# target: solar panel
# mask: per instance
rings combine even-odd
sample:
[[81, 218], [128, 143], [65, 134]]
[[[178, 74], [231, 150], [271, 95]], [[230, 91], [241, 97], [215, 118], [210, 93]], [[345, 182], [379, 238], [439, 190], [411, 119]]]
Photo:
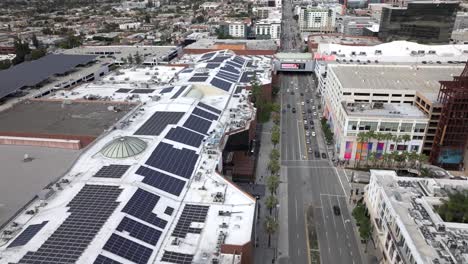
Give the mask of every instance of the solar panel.
[[210, 69], [214, 69], [220, 66], [220, 63], [207, 63], [206, 68]]
[[44, 221], [40, 224], [29, 225], [19, 236], [17, 236], [15, 240], [9, 244], [8, 248], [20, 246], [22, 246], [26, 244], [43, 228], [48, 222], [49, 221]]
[[199, 106], [203, 108], [208, 110], [217, 114], [221, 114], [222, 111], [211, 106], [201, 102], [199, 102], [198, 105]]
[[164, 251], [164, 253], [161, 260], [162, 261], [179, 264], [192, 264], [193, 258], [194, 256], [189, 254], [185, 254], [176, 252], [168, 251]]
[[230, 65], [225, 65], [225, 66], [221, 68], [221, 70], [226, 71], [230, 73], [238, 75], [240, 74], [240, 70], [239, 69], [234, 67]]
[[234, 83], [235, 81], [236, 83], [239, 78], [239, 76], [232, 75], [225, 72], [220, 71], [220, 72], [217, 73], [216, 76], [217, 77]]
[[164, 112], [156, 112], [138, 129], [135, 133], [135, 135], [158, 135], [165, 129], [167, 125], [172, 124], [176, 124], [181, 118], [185, 113], [183, 112]]
[[125, 238], [116, 234], [112, 234], [111, 236], [104, 246], [104, 250], [108, 251], [124, 258], [132, 261], [139, 264], [147, 264], [150, 257], [152, 253], [151, 249], [132, 241]]
[[173, 99], [174, 99], [178, 97], [187, 87], [188, 86], [181, 86], [177, 92], [170, 98]]
[[188, 80], [190, 82], [203, 82], [207, 80], [208, 78], [208, 76], [205, 76], [201, 77], [193, 77]]
[[102, 255], [98, 255], [98, 256], [94, 262], [93, 264], [121, 264], [121, 262], [116, 261], [112, 259]]
[[128, 89], [123, 88], [119, 89], [115, 92], [118, 93], [127, 93], [131, 91], [133, 89]]
[[117, 228], [118, 231], [123, 232], [128, 232], [130, 236], [145, 242], [154, 246], [156, 245], [162, 233], [161, 231], [146, 225], [134, 220], [127, 217], [124, 217]]
[[194, 114], [201, 117], [205, 118], [209, 120], [216, 120], [218, 119], [218, 115], [213, 114], [202, 109], [197, 107], [193, 110], [192, 114]]
[[160, 218], [154, 213], [152, 212], [154, 208], [158, 202], [160, 198], [159, 196], [151, 193], [142, 189], [138, 189], [135, 193], [130, 199], [122, 211], [126, 213], [142, 220], [153, 225], [164, 229], [167, 223], [167, 221]]
[[226, 65], [229, 65], [236, 68], [240, 68], [238, 69], [242, 68], [242, 65], [234, 61], [228, 61], [227, 60]]
[[147, 184], [161, 190], [174, 195], [179, 196], [185, 185], [185, 181], [176, 178], [157, 171], [151, 169], [146, 167], [140, 166], [136, 172], [136, 174], [140, 175], [144, 177], [143, 183]]
[[162, 89], [160, 92], [161, 94], [166, 93], [168, 93], [172, 91], [174, 87], [169, 87]]
[[236, 94], [241, 93], [241, 91], [246, 87], [242, 86], [237, 86], [234, 93]]
[[128, 165], [119, 165], [114, 164], [106, 166], [105, 166], [100, 169], [93, 177], [110, 178], [120, 178], [123, 176], [130, 166]]
[[70, 202], [67, 206], [70, 214], [65, 220], [45, 242], [41, 246], [37, 251], [28, 251], [18, 263], [76, 263], [79, 258], [120, 203], [116, 201], [122, 190], [118, 186], [100, 185], [94, 185], [86, 184]]
[[204, 223], [206, 219], [209, 208], [209, 206], [194, 205], [190, 204], [186, 204], [176, 226], [172, 234], [172, 236], [181, 238], [185, 238], [188, 233], [200, 234], [202, 230], [201, 228], [197, 228], [189, 227], [195, 222], [200, 223]]
[[198, 155], [195, 151], [186, 149], [179, 149], [173, 148], [173, 146], [167, 143], [161, 142], [152, 153], [146, 162], [150, 166], [178, 175], [185, 178], [190, 178], [193, 172], [196, 163], [198, 159]]
[[217, 56], [208, 61], [209, 62], [222, 62], [230, 58], [232, 56]]
[[172, 214], [174, 210], [174, 208], [167, 206], [164, 212], [164, 213], [168, 215], [172, 215]]
[[200, 60], [205, 60], [210, 58], [215, 54], [211, 53], [207, 53], [203, 55], [200, 57]]
[[182, 127], [177, 127], [175, 128], [171, 128], [171, 129], [166, 136], [167, 139], [182, 143], [191, 146], [196, 147], [198, 148], [201, 144], [203, 140], [204, 136], [190, 130], [186, 129]]
[[194, 115], [191, 115], [184, 124], [183, 126], [190, 129], [200, 133], [206, 135], [211, 125], [211, 121], [206, 120], [202, 118], [198, 117]]
[[232, 83], [216, 78], [213, 78], [213, 79], [210, 83], [214, 86], [221, 89], [225, 91], [229, 91], [231, 87]]
[[255, 74], [254, 72], [244, 72], [241, 77], [240, 82], [245, 83], [250, 83], [253, 78], [254, 78]]
[[243, 60], [243, 58], [239, 56], [235, 56], [233, 60], [234, 61], [240, 64], [244, 64], [245, 60], [244, 58]]
[[133, 89], [131, 93], [146, 94], [151, 93], [155, 90], [153, 89]]

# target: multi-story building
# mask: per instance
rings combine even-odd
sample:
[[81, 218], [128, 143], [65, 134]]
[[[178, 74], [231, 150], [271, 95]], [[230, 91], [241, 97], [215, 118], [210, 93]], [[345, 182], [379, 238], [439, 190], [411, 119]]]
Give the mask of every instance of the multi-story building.
[[468, 13], [466, 12], [458, 12], [454, 23], [453, 31], [461, 30], [466, 29], [468, 28]]
[[468, 191], [468, 185], [467, 181], [460, 180], [416, 178], [412, 177], [398, 177], [395, 171], [371, 170], [370, 183], [366, 186], [365, 201], [373, 228], [372, 236], [378, 251], [382, 253], [383, 257], [380, 263], [389, 264], [399, 264], [403, 263], [418, 264], [437, 263], [441, 264], [458, 263], [466, 263], [468, 250], [466, 246], [468, 239], [468, 224], [444, 221], [435, 208], [442, 204], [449, 194], [455, 191]]
[[280, 39], [281, 29], [281, 20], [282, 19], [279, 18], [275, 19], [262, 19], [256, 22], [254, 26], [255, 34], [257, 39], [271, 39], [278, 40]]
[[377, 20], [371, 17], [364, 17], [348, 16], [344, 16], [341, 20], [337, 22], [337, 30], [338, 32], [348, 36], [363, 36], [364, 34], [364, 28], [369, 27], [377, 23]]
[[448, 43], [450, 39], [456, 18], [459, 2], [437, 2], [417, 1], [408, 3], [407, 7], [383, 7], [380, 23], [379, 36], [383, 41], [402, 40], [407, 40], [425, 43]]
[[[356, 160], [354, 159], [366, 159], [360, 153], [364, 147], [368, 152], [373, 151], [379, 153], [390, 151], [412, 151], [421, 152], [425, 138], [428, 123], [430, 119], [424, 112], [414, 105], [416, 94], [420, 93], [429, 98], [435, 98], [440, 88], [439, 81], [451, 80], [453, 75], [459, 74], [463, 68], [459, 66], [424, 66], [402, 65], [350, 65], [333, 63], [329, 64], [322, 99], [323, 107], [323, 115], [328, 121], [335, 135], [335, 151], [340, 159]], [[411, 140], [407, 142], [381, 141], [373, 139], [366, 143], [357, 143], [357, 134], [362, 131], [373, 131], [377, 133], [388, 133], [396, 135], [409, 135]]]
[[298, 13], [298, 19], [299, 27], [301, 32], [335, 32], [335, 26], [336, 14], [333, 9], [329, 8], [321, 8], [308, 6], [306, 7], [298, 7], [296, 13]]
[[226, 22], [225, 28], [226, 26], [228, 34], [228, 35], [235, 38], [246, 38], [247, 34], [248, 26], [245, 22], [241, 21], [234, 21], [230, 22]]

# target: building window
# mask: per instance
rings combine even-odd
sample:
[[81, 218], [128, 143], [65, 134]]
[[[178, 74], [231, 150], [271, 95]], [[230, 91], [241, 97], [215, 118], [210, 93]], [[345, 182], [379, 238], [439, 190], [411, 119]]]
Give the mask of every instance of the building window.
[[412, 130], [413, 124], [411, 123], [402, 123], [400, 127], [400, 132], [411, 132]]
[[343, 92], [343, 95], [351, 95], [351, 92]]
[[370, 94], [368, 93], [354, 93], [355, 96], [370, 96]]
[[403, 95], [399, 94], [392, 94], [392, 97], [400, 97]]
[[398, 131], [398, 126], [399, 124], [395, 122], [382, 122], [380, 125], [379, 131], [396, 132]]
[[419, 133], [424, 133], [426, 128], [426, 124], [416, 124], [414, 130], [414, 132]]
[[411, 145], [411, 151], [414, 152], [418, 152], [420, 147], [419, 145]]
[[349, 121], [348, 124], [348, 130], [357, 130], [357, 123], [359, 122], [355, 121]]
[[376, 131], [378, 123], [379, 122], [373, 122], [361, 121], [359, 125], [359, 130], [364, 130], [368, 131], [373, 130], [371, 131]]
[[412, 139], [415, 140], [421, 140], [425, 137], [423, 136], [413, 136]]
[[390, 95], [388, 94], [374, 93], [373, 96], [382, 96], [386, 97]]
[[406, 94], [403, 96], [408, 97], [410, 97], [411, 98], [415, 96], [412, 94]]

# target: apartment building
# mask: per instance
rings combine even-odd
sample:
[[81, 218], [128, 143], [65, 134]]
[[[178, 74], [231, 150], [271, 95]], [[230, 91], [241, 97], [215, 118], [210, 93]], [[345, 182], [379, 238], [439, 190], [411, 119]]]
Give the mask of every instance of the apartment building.
[[279, 18], [275, 19], [262, 19], [256, 22], [254, 26], [255, 34], [257, 39], [271, 39], [278, 40], [280, 39], [281, 29], [281, 20], [282, 19]]
[[335, 11], [331, 8], [323, 7], [316, 7], [308, 6], [306, 7], [299, 7], [296, 11], [298, 14], [298, 19], [299, 27], [301, 32], [335, 32], [335, 25], [336, 15]]

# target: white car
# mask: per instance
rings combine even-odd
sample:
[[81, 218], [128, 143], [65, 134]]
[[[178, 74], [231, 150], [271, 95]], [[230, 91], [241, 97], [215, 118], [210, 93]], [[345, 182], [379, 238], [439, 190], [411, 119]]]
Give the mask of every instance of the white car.
[[315, 112], [313, 112], [313, 115], [316, 116], [318, 114]]
[[301, 105], [304, 106], [305, 104], [305, 102], [301, 102]]
[[290, 89], [287, 89], [287, 93], [291, 92], [290, 91]]
[[314, 132], [312, 132], [312, 136], [315, 137], [316, 135], [316, 133]]
[[306, 131], [306, 136], [310, 136], [310, 132], [308, 131]]
[[312, 106], [312, 109], [315, 110], [317, 108], [314, 106]]
[[307, 125], [308, 124], [307, 120], [304, 120], [304, 124]]

